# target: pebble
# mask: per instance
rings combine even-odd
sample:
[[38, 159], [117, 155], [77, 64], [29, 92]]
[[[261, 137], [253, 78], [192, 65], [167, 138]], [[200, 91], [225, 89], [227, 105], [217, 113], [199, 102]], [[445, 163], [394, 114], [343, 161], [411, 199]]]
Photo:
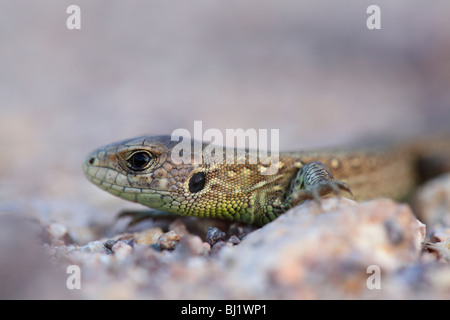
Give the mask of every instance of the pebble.
[[73, 241], [70, 235], [66, 226], [60, 223], [52, 223], [44, 227], [45, 232], [43, 233], [44, 237], [43, 240], [48, 243], [52, 243], [52, 245], [56, 245], [57, 243], [62, 242], [68, 244], [73, 242]]
[[[217, 241], [212, 247], [210, 251], [210, 252], [212, 255], [216, 254], [223, 248], [227, 246], [227, 242], [223, 241]], [[228, 243], [229, 246], [233, 245], [230, 243]]]
[[436, 227], [432, 230], [431, 234], [431, 238], [433, 241], [434, 242], [440, 242], [448, 240], [450, 240], [450, 227]]
[[80, 251], [83, 252], [91, 252], [89, 253], [98, 252], [107, 252], [107, 248], [105, 246], [103, 242], [99, 241], [92, 241], [85, 245], [80, 248]]
[[209, 253], [210, 249], [210, 245], [207, 243], [202, 241], [200, 237], [195, 235], [185, 235], [181, 240], [177, 246], [175, 252], [179, 254], [184, 257], [195, 256], [205, 256]]
[[239, 244], [241, 240], [235, 235], [232, 235], [228, 240], [227, 242], [232, 244], [235, 245]]
[[206, 236], [206, 241], [212, 248], [217, 242], [221, 241], [225, 241], [226, 234], [222, 231], [219, 229], [215, 227], [208, 227], [207, 233]]
[[53, 238], [59, 239], [63, 237], [67, 234], [67, 227], [64, 225], [60, 223], [53, 223], [49, 225], [48, 230], [48, 231]]
[[174, 250], [177, 245], [180, 242], [181, 238], [175, 231], [170, 231], [163, 234], [158, 238], [157, 243], [158, 247], [162, 250]]
[[129, 241], [125, 241], [119, 240], [113, 245], [112, 250], [112, 251], [118, 259], [123, 260], [129, 256], [133, 250], [133, 242]]

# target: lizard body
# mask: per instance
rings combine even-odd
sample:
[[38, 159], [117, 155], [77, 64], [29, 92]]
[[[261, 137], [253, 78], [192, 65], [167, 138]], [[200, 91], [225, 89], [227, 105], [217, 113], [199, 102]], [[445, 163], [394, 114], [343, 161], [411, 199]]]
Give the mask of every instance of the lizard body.
[[[387, 197], [398, 199], [405, 197], [417, 183], [420, 177], [416, 166], [424, 156], [439, 154], [450, 160], [450, 140], [446, 138], [414, 143], [409, 145], [403, 144], [390, 147], [321, 151], [287, 152], [280, 153], [277, 173], [267, 175], [262, 174], [266, 166], [260, 163], [252, 164], [247, 161], [239, 165], [242, 155], [248, 160], [249, 150], [242, 153], [232, 150], [235, 162], [231, 163], [212, 163], [205, 160], [201, 164], [189, 163], [176, 164], [172, 156], [172, 150], [180, 142], [171, 140], [171, 136], [144, 136], [118, 142], [99, 148], [88, 155], [83, 165], [84, 173], [90, 181], [111, 194], [156, 209], [176, 214], [200, 217], [222, 218], [257, 225], [262, 225], [271, 221], [284, 212], [306, 199], [318, 199], [326, 194], [352, 190], [355, 200], [362, 200], [377, 197]], [[203, 150], [208, 146], [204, 143]]]

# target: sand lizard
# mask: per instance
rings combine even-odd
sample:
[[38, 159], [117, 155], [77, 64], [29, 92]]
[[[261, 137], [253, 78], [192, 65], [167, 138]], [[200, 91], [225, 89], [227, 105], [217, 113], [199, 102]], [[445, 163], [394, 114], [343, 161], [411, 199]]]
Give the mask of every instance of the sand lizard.
[[172, 161], [171, 150], [180, 142], [171, 140], [171, 136], [144, 136], [118, 142], [99, 148], [87, 156], [83, 166], [84, 173], [90, 181], [113, 195], [156, 209], [175, 214], [202, 217], [222, 218], [257, 225], [264, 225], [289, 209], [307, 199], [317, 199], [328, 194], [351, 190], [355, 201], [377, 197], [387, 197], [399, 199], [407, 195], [419, 179], [418, 167], [428, 168], [423, 159], [430, 158], [442, 167], [439, 171], [450, 170], [449, 161], [443, 162], [441, 158], [450, 159], [450, 139], [433, 139], [431, 143], [427, 141], [402, 144], [384, 148], [372, 148], [320, 151], [288, 152], [280, 153], [278, 169], [274, 175], [261, 175], [262, 164], [184, 164], [176, 164]]

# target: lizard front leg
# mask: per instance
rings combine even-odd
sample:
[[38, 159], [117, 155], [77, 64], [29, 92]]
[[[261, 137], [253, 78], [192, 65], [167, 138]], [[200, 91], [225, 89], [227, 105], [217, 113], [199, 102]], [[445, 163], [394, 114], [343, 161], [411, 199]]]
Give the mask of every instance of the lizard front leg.
[[339, 195], [341, 190], [345, 191], [352, 194], [350, 188], [344, 181], [335, 181], [330, 168], [322, 162], [314, 161], [306, 164], [300, 168], [292, 183], [287, 200], [291, 202], [292, 206], [295, 206], [301, 202], [308, 199], [313, 199], [320, 203], [321, 196], [323, 196], [332, 193]]

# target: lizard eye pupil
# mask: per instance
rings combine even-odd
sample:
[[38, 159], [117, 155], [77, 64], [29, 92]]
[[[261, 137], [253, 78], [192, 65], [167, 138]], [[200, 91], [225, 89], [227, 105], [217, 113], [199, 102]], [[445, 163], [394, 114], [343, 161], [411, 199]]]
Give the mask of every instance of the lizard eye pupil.
[[139, 170], [139, 169], [143, 169], [147, 166], [151, 159], [150, 155], [148, 153], [144, 152], [138, 152], [131, 157], [129, 161], [132, 166], [136, 169]]
[[189, 182], [189, 191], [193, 193], [195, 193], [201, 191], [204, 187], [206, 180], [206, 174], [203, 172], [197, 172], [199, 173], [195, 173], [191, 178]]

